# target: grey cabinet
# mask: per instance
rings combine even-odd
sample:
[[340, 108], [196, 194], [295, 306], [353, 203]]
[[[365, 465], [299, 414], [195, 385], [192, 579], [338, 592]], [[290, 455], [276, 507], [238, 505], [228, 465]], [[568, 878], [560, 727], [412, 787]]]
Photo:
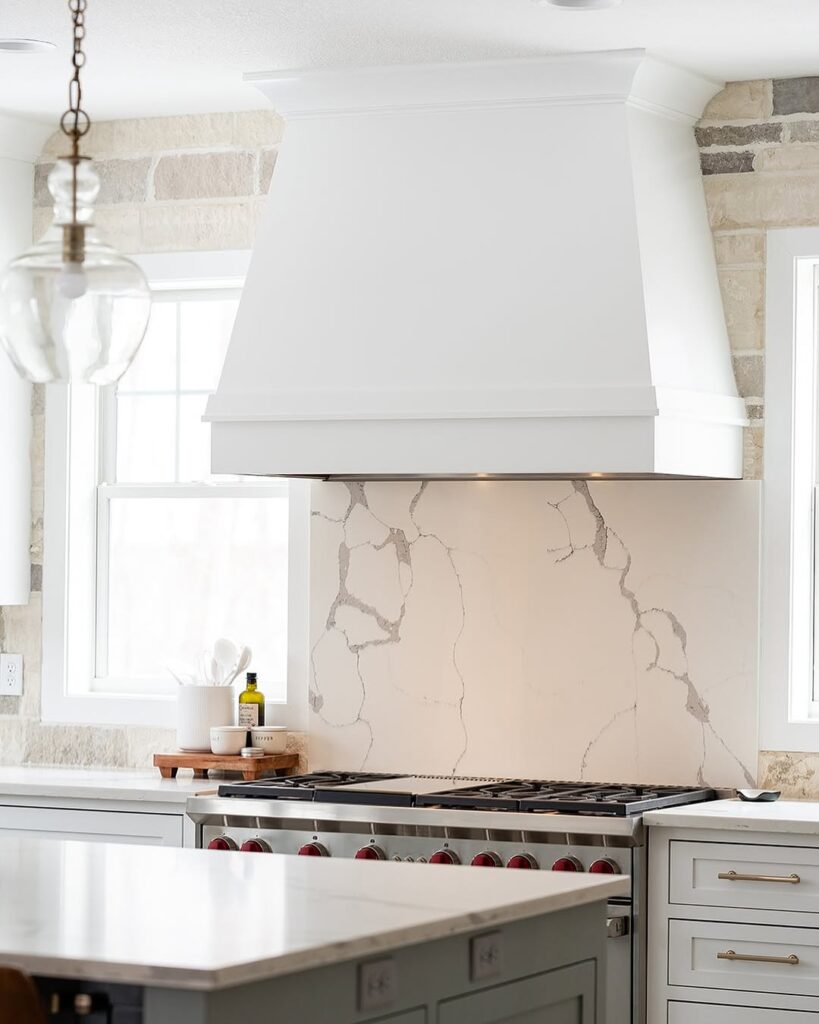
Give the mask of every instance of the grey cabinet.
[[367, 1024], [427, 1024], [427, 1017], [425, 1009], [418, 1009], [386, 1017], [382, 1017], [372, 1021], [368, 1021]]
[[438, 1005], [438, 1024], [594, 1024], [596, 970], [594, 960], [579, 964], [496, 986], [492, 988], [447, 1000]]

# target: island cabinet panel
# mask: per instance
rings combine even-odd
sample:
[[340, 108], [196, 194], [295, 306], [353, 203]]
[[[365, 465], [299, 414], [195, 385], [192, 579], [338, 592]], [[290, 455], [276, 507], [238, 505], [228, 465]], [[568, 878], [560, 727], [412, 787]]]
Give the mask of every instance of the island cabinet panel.
[[670, 845], [670, 902], [675, 904], [790, 911], [819, 913], [819, 848], [794, 846], [784, 847], [735, 843], [674, 841]]
[[595, 990], [595, 962], [587, 962], [445, 1001], [438, 1006], [438, 1024], [594, 1024]]
[[721, 1006], [697, 1003], [670, 1002], [668, 1009], [668, 1024], [817, 1024], [819, 1020], [819, 1013], [805, 1011], [725, 1005]]
[[49, 807], [35, 807], [0, 805], [0, 836], [23, 836], [45, 839], [73, 839], [91, 842], [107, 842], [172, 846], [182, 846], [184, 821], [180, 814], [165, 814]]

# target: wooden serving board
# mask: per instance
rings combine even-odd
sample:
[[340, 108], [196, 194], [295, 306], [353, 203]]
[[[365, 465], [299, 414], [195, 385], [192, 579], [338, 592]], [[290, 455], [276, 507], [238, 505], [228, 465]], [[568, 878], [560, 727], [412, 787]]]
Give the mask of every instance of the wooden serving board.
[[177, 752], [155, 754], [153, 758], [154, 766], [158, 767], [162, 778], [175, 778], [179, 768], [193, 768], [194, 778], [208, 778], [208, 769], [216, 769], [241, 773], [245, 781], [252, 781], [267, 775], [285, 775], [292, 774], [299, 764], [299, 755], [295, 753], [272, 754], [254, 758], [248, 758], [240, 756], [218, 755], [205, 752]]

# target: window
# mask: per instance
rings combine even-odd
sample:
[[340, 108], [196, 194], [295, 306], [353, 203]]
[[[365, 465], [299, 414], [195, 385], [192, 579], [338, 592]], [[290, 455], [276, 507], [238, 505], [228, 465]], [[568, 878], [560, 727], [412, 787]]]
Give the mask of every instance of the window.
[[760, 655], [760, 742], [763, 749], [815, 750], [819, 741], [819, 649], [817, 645], [819, 565], [817, 494], [819, 467], [817, 460], [817, 377], [819, 326], [819, 228], [770, 230], [767, 239], [765, 423], [761, 602], [762, 620]]
[[216, 388], [238, 303], [247, 257], [241, 253], [145, 258], [154, 296], [150, 325], [138, 355], [117, 386], [109, 388], [76, 387], [50, 390], [47, 397], [47, 491], [55, 496], [47, 508], [46, 542], [58, 537], [46, 552], [44, 590], [44, 719], [67, 721], [114, 721], [171, 724], [176, 686], [167, 668], [174, 663], [195, 666], [203, 650], [221, 635], [252, 646], [254, 665], [268, 700], [286, 702], [289, 678], [300, 662], [292, 647], [304, 633], [307, 515], [305, 485], [261, 478], [213, 477], [210, 473], [210, 427], [201, 420], [208, 394]]

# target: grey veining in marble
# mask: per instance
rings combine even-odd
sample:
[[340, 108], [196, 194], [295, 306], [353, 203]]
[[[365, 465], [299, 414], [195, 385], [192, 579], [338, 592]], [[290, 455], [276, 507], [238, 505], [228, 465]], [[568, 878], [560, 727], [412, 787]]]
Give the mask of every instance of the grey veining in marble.
[[314, 486], [311, 546], [310, 765], [465, 774], [731, 785], [752, 785], [756, 774], [756, 668], [759, 487], [756, 482], [473, 482], [323, 483]]

